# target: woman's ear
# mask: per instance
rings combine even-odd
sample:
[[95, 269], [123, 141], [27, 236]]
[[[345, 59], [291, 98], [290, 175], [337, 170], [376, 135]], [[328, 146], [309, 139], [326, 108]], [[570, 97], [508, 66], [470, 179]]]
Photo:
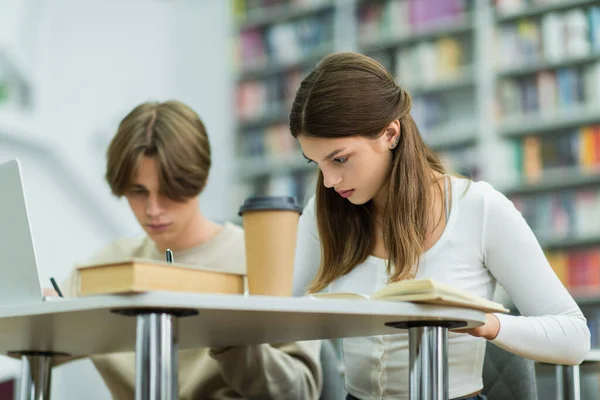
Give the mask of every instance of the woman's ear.
[[396, 147], [400, 139], [401, 129], [399, 120], [394, 120], [386, 127], [383, 136], [387, 146], [390, 150]]

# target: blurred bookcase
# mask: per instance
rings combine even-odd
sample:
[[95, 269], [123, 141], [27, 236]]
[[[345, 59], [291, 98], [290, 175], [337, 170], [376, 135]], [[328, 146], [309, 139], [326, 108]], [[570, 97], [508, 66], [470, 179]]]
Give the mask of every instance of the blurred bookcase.
[[580, 0], [549, 1], [535, 0], [499, 0], [495, 2], [496, 48], [496, 92], [497, 136], [511, 148], [509, 169], [514, 173], [514, 183], [504, 190], [524, 216], [541, 243], [554, 270], [585, 311], [592, 334], [592, 346], [600, 346], [600, 218], [600, 1]]
[[[301, 80], [324, 54], [340, 51], [357, 51], [381, 61], [412, 96], [414, 117], [425, 140], [442, 158], [449, 170], [477, 179], [487, 180], [510, 197], [534, 231], [558, 275], [582, 304], [600, 303], [600, 0], [296, 0], [234, 0], [237, 85], [236, 89], [238, 201], [251, 194], [292, 194], [305, 201], [314, 189], [316, 169], [305, 163], [287, 125], [291, 101]], [[600, 315], [587, 315], [596, 326], [594, 344], [599, 342]], [[352, 28], [354, 35], [340, 34], [339, 25]]]
[[233, 197], [238, 205], [249, 195], [294, 195], [302, 204], [310, 195], [310, 182], [315, 176], [316, 169], [304, 159], [296, 141], [289, 133], [288, 117], [295, 92], [301, 81], [323, 56], [335, 51], [334, 24], [338, 5], [330, 0], [269, 1], [237, 0], [232, 2], [236, 33], [234, 37], [236, 81], [235, 99], [237, 124], [236, 141], [236, 157], [238, 161], [235, 170], [236, 189]]
[[358, 27], [358, 51], [379, 60], [395, 77], [399, 84], [406, 88], [411, 95], [413, 104], [412, 114], [424, 139], [441, 157], [449, 169], [477, 179], [480, 173], [476, 159], [477, 129], [477, 61], [474, 51], [476, 32], [474, 20], [475, 10], [475, 1], [461, 0], [396, 0], [374, 1], [361, 0], [356, 3], [356, 16]]
[[294, 94], [302, 79], [324, 55], [339, 51], [358, 51], [380, 60], [409, 90], [413, 97], [413, 112], [426, 140], [453, 169], [475, 178], [479, 177], [475, 148], [477, 133], [475, 61], [473, 55], [474, 27], [472, 10], [474, 1], [450, 0], [396, 0], [368, 1], [360, 0], [236, 0], [232, 2], [235, 25], [234, 42], [235, 51], [237, 140], [236, 190], [233, 198], [239, 204], [247, 196], [261, 194], [292, 194], [303, 203], [313, 194], [316, 175], [315, 165], [306, 163], [296, 142], [289, 133], [288, 116]]

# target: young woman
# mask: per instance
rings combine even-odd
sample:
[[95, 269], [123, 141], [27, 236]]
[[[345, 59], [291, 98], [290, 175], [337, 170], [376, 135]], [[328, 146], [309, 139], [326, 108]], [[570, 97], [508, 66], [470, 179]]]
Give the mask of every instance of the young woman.
[[[320, 169], [315, 197], [310, 200], [300, 220], [295, 270], [295, 286], [310, 292], [326, 290], [370, 294], [390, 282], [413, 278], [431, 278], [492, 300], [497, 282], [505, 288], [523, 316], [488, 314], [484, 325], [464, 333], [449, 332], [449, 381], [451, 398], [481, 399], [482, 369], [486, 340], [523, 357], [552, 363], [579, 364], [590, 348], [590, 333], [580, 309], [556, 276], [528, 225], [510, 201], [488, 184], [448, 175], [439, 159], [423, 141], [411, 116], [411, 97], [378, 62], [353, 52], [327, 56], [303, 81], [296, 95], [290, 115], [291, 134], [297, 138], [308, 161], [316, 163]], [[343, 339], [343, 348], [348, 399], [404, 399], [408, 397], [408, 334]]]
[[[135, 257], [163, 260], [166, 248], [173, 250], [175, 260], [184, 264], [245, 272], [244, 234], [241, 228], [229, 223], [220, 225], [207, 219], [200, 209], [199, 196], [206, 184], [211, 164], [211, 154], [209, 140], [203, 123], [195, 112], [181, 102], [172, 101], [163, 103], [143, 103], [129, 113], [120, 124], [108, 150], [106, 179], [114, 195], [126, 198], [133, 213], [147, 235], [139, 238], [123, 238], [109, 245], [93, 257], [91, 262], [107, 262]], [[321, 387], [320, 341], [305, 342], [210, 349], [192, 349], [179, 351], [179, 399], [257, 399], [290, 400], [319, 399]], [[133, 353], [93, 355], [92, 360], [108, 387], [113, 399], [134, 399], [135, 377], [135, 357]], [[67, 295], [76, 295], [75, 278], [65, 285]]]

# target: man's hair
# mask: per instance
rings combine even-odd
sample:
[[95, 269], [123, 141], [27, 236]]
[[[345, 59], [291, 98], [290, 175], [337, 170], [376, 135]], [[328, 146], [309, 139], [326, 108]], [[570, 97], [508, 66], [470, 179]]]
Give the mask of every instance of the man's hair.
[[211, 163], [211, 153], [209, 140], [203, 123], [197, 113], [183, 103], [176, 101], [169, 101], [164, 103], [153, 102], [143, 103], [131, 111], [120, 123], [118, 129], [107, 150], [107, 160], [106, 179], [114, 195], [118, 197], [124, 196], [130, 188], [142, 157], [155, 157], [157, 164], [161, 192], [169, 198], [176, 201], [182, 201], [199, 195], [206, 185]]

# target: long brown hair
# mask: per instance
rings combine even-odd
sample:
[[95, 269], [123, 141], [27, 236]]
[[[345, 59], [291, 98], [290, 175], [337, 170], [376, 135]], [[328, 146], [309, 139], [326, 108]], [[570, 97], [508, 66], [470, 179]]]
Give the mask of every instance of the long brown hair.
[[[387, 270], [390, 282], [410, 277], [423, 251], [433, 202], [430, 190], [436, 172], [444, 174], [445, 170], [439, 158], [424, 142], [410, 113], [412, 104], [410, 95], [402, 88], [397, 85], [393, 77], [381, 64], [366, 56], [354, 53], [339, 53], [325, 57], [302, 82], [297, 92], [290, 114], [290, 131], [295, 138], [301, 135], [316, 138], [336, 138], [358, 136], [377, 139], [389, 124], [396, 120], [400, 122], [400, 138], [397, 147], [393, 150], [391, 170], [388, 183], [388, 196], [384, 210], [383, 233], [385, 247], [388, 253]], [[372, 252], [375, 244], [375, 214], [372, 200], [357, 207], [323, 185], [323, 172], [319, 172], [316, 193], [316, 214], [321, 243], [321, 262], [319, 271], [309, 290], [313, 292], [320, 291], [336, 279], [348, 273], [357, 265], [365, 261]]]
[[211, 166], [211, 148], [205, 126], [196, 112], [186, 105], [178, 101], [149, 102], [138, 105], [122, 120], [107, 150], [107, 167], [105, 176], [113, 194], [119, 197], [123, 196], [129, 190], [134, 175], [143, 156], [156, 157], [159, 173], [160, 190], [169, 198], [176, 201], [183, 201], [196, 196], [204, 189]]

